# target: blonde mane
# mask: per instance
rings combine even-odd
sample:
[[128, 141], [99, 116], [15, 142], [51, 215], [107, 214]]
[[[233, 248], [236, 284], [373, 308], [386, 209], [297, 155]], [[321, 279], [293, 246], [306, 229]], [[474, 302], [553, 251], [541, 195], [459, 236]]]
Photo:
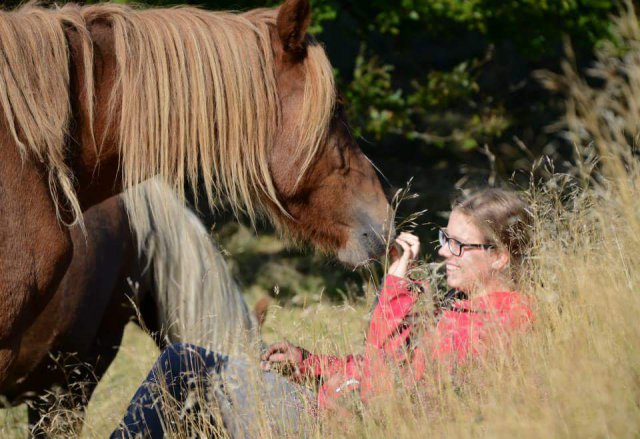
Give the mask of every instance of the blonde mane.
[[[69, 91], [69, 51], [63, 28], [73, 27], [80, 37], [84, 55], [82, 62], [85, 68], [83, 99], [90, 110], [96, 105], [108, 105], [118, 128], [123, 183], [126, 189], [157, 174], [183, 197], [186, 186], [203, 182], [209, 204], [216, 207], [223, 198], [237, 213], [244, 212], [252, 219], [270, 209], [281, 209], [268, 166], [268, 158], [282, 116], [277, 92], [270, 26], [275, 25], [276, 10], [262, 10], [241, 14], [185, 8], [139, 10], [111, 3], [84, 7], [69, 5], [59, 9], [46, 9], [29, 5], [12, 12], [0, 12], [0, 104], [11, 135], [23, 155], [43, 163], [48, 169], [52, 195], [61, 190], [75, 220], [82, 220], [71, 171], [65, 159], [69, 148], [78, 147], [67, 137], [71, 115]], [[305, 77], [304, 96], [295, 132], [290, 133], [297, 141], [302, 176], [310, 165], [327, 133], [335, 99], [332, 69], [321, 46], [310, 40], [304, 64]], [[117, 68], [116, 83], [109, 102], [94, 102], [93, 57], [89, 26], [100, 19], [112, 25]], [[140, 201], [130, 203], [133, 224], [144, 221], [144, 214], [136, 211]], [[99, 149], [102, 139], [95, 139]]]
[[[63, 14], [58, 10], [49, 10], [27, 5], [13, 12], [0, 11], [0, 106], [8, 134], [15, 143], [23, 160], [31, 160], [43, 164], [48, 174], [49, 185], [57, 212], [60, 218], [60, 208], [69, 209], [74, 222], [82, 222], [82, 212], [76, 196], [72, 172], [66, 161], [67, 155], [66, 146], [71, 113], [69, 91], [69, 52], [64, 31], [65, 25], [74, 28], [83, 36], [83, 44], [88, 54], [90, 46], [87, 33], [77, 8], [67, 7]], [[88, 69], [85, 81], [89, 88], [84, 96], [92, 101], [92, 77]], [[64, 202], [59, 201], [58, 192], [63, 194]], [[90, 58], [84, 58], [83, 63], [93, 62]]]

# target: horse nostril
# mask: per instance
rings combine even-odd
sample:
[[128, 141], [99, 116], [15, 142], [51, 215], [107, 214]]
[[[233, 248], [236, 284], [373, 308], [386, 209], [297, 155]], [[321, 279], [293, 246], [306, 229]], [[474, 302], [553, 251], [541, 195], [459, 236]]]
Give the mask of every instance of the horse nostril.
[[365, 237], [368, 237], [368, 233], [363, 233], [364, 238]]

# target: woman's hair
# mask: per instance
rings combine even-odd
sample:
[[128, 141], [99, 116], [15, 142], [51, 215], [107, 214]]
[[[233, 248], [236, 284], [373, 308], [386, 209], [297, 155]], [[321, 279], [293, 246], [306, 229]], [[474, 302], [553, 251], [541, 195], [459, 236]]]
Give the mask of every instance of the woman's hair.
[[492, 188], [478, 191], [454, 203], [453, 210], [461, 213], [470, 218], [474, 224], [485, 236], [488, 243], [492, 243], [507, 249], [511, 257], [511, 268], [517, 270], [521, 264], [529, 246], [532, 218], [528, 204], [515, 192], [501, 189]]

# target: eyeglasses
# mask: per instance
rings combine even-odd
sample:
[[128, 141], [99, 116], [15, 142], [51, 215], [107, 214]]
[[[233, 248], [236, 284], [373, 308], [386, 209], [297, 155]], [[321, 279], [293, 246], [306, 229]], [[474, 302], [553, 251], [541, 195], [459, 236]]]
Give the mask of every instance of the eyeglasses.
[[439, 243], [443, 248], [446, 244], [450, 252], [455, 256], [461, 256], [465, 248], [472, 248], [491, 249], [496, 248], [496, 244], [479, 244], [463, 243], [455, 239], [448, 236], [444, 230], [445, 229], [439, 229]]

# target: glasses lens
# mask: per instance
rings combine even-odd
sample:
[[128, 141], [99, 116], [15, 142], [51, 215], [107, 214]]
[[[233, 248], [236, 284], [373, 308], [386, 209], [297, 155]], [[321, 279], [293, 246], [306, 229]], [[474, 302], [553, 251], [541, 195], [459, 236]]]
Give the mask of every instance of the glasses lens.
[[461, 252], [461, 247], [462, 247], [460, 242], [454, 239], [449, 237], [443, 229], [439, 229], [439, 242], [442, 247], [446, 245], [451, 253], [455, 256], [460, 256]]
[[448, 238], [448, 245], [450, 250], [452, 254], [456, 256], [460, 256], [461, 254], [462, 248], [462, 244], [457, 240], [452, 238]]

